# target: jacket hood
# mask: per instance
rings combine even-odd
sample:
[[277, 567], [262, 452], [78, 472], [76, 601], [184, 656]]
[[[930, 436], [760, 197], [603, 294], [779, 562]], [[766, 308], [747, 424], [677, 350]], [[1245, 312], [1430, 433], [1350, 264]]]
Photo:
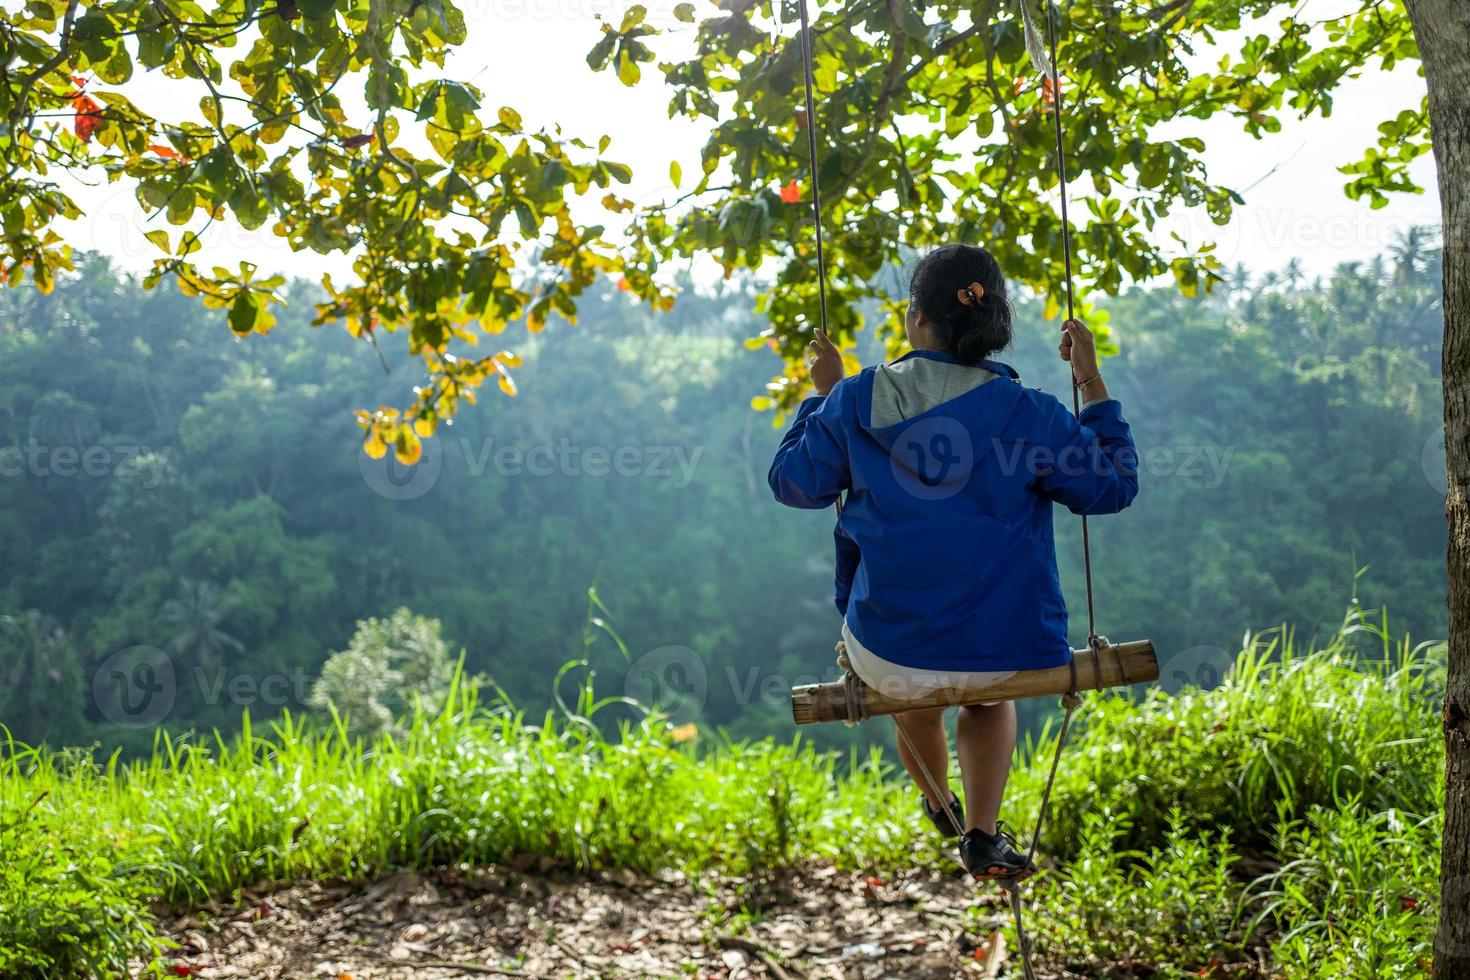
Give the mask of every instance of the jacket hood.
[[[887, 452], [901, 481], [905, 475], [931, 487], [958, 466], [966, 474], [994, 448], [995, 440], [1007, 427], [1024, 393], [1016, 371], [1004, 363], [988, 360], [974, 366], [963, 365], [947, 355], [931, 351], [914, 351], [889, 365], [879, 366], [864, 372], [858, 394], [858, 425]], [[879, 403], [875, 410], [875, 388]]]

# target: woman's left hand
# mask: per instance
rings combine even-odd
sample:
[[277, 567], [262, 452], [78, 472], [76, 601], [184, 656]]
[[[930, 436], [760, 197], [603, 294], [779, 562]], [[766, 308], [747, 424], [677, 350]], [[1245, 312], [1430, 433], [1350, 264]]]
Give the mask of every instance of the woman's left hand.
[[1085, 382], [1098, 376], [1100, 372], [1093, 334], [1080, 320], [1070, 319], [1065, 321], [1061, 329], [1062, 335], [1058, 350], [1062, 359], [1071, 363], [1075, 382]]
[[819, 395], [826, 396], [837, 383], [843, 379], [845, 373], [841, 353], [833, 342], [821, 329], [815, 331], [815, 339], [809, 343], [812, 353], [807, 362], [812, 381]]

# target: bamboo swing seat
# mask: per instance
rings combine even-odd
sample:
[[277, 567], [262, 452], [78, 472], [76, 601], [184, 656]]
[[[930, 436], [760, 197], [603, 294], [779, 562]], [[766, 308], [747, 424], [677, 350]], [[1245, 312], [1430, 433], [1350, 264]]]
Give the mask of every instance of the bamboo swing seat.
[[897, 714], [917, 709], [1023, 699], [1121, 687], [1154, 681], [1159, 677], [1159, 665], [1152, 641], [1144, 640], [1113, 644], [1103, 640], [1096, 649], [1074, 650], [1072, 663], [1045, 669], [1019, 671], [1001, 681], [982, 686], [944, 687], [915, 699], [892, 697], [854, 678], [794, 687], [791, 694], [794, 723], [801, 725], [839, 721], [853, 723], [869, 717]]

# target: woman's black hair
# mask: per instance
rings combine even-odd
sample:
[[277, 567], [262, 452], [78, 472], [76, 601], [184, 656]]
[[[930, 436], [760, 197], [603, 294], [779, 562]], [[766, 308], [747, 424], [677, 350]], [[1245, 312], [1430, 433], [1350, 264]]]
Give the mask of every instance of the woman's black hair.
[[[1012, 310], [1006, 294], [1006, 284], [998, 263], [988, 251], [978, 246], [953, 244], [934, 249], [920, 259], [912, 271], [909, 285], [910, 299], [928, 322], [941, 349], [966, 365], [974, 365], [1009, 345], [1012, 338]], [[959, 297], [972, 283], [980, 283], [984, 294], [967, 305]]]

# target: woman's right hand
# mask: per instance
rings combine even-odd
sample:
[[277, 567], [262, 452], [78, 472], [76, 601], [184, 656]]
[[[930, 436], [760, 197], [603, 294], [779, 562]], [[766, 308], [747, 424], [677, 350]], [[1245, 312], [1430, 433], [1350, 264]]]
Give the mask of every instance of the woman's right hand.
[[1061, 329], [1062, 337], [1059, 347], [1060, 358], [1071, 363], [1075, 382], [1086, 382], [1098, 376], [1100, 372], [1094, 338], [1089, 329], [1080, 320], [1070, 319], [1064, 322]]
[[843, 379], [845, 371], [840, 351], [830, 338], [822, 330], [818, 329], [814, 332], [816, 338], [809, 343], [812, 352], [807, 362], [813, 384], [819, 395], [826, 396], [837, 383]]

